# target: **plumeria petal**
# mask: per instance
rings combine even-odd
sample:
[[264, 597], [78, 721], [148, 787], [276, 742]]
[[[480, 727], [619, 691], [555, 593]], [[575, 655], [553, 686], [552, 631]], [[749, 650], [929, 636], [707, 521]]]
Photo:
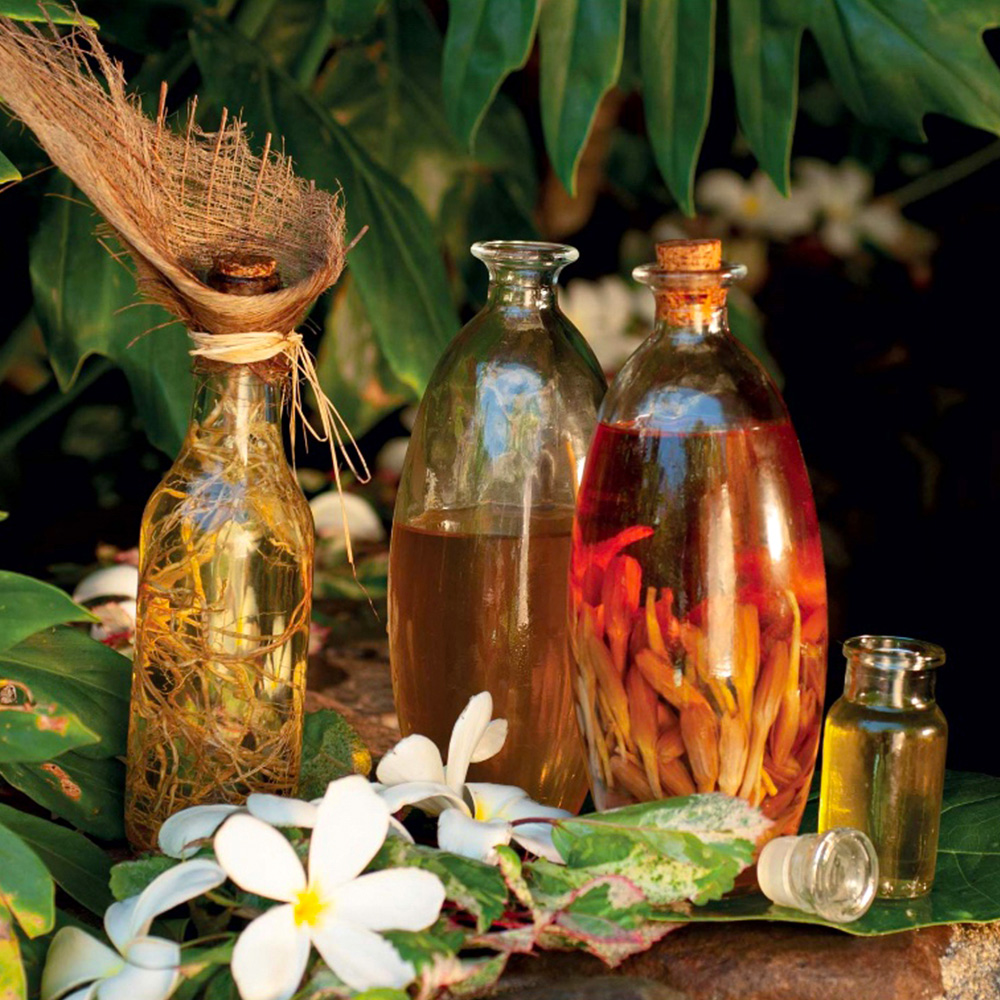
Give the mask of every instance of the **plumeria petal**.
[[214, 842], [216, 857], [227, 875], [238, 885], [247, 891], [273, 899], [289, 902], [306, 887], [306, 879], [302, 864], [288, 840], [274, 828], [263, 821], [247, 814], [240, 813], [227, 820], [216, 835]]
[[137, 594], [139, 576], [138, 569], [130, 565], [120, 564], [97, 570], [84, 578], [73, 591], [72, 600], [78, 604], [102, 598], [135, 598]]
[[124, 967], [124, 960], [111, 949], [87, 933], [75, 927], [64, 927], [55, 934], [50, 945], [42, 978], [40, 995], [42, 1000], [52, 1000], [83, 984], [113, 975]]
[[505, 742], [508, 732], [508, 724], [506, 719], [499, 718], [490, 722], [475, 749], [471, 758], [471, 763], [476, 763], [487, 760], [499, 753]]
[[161, 826], [158, 837], [159, 848], [165, 854], [173, 858], [186, 859], [194, 855], [199, 849], [198, 841], [211, 837], [226, 818], [240, 810], [239, 806], [228, 804], [212, 804], [184, 809], [170, 816]]
[[376, 776], [383, 785], [390, 785], [415, 781], [431, 781], [445, 784], [445, 771], [440, 752], [436, 744], [426, 736], [415, 734], [400, 740], [381, 760], [376, 771]]
[[222, 884], [227, 876], [217, 863], [208, 859], [194, 859], [175, 866], [155, 878], [139, 896], [110, 906], [105, 915], [105, 927], [109, 937], [122, 953], [133, 939], [147, 935], [153, 920], [161, 914]]
[[99, 984], [95, 982], [63, 997], [62, 1000], [92, 1000], [96, 995], [97, 988]]
[[350, 775], [330, 783], [318, 810], [318, 816], [312, 837], [309, 856], [309, 882], [321, 886], [325, 893], [359, 875], [385, 841], [389, 825], [389, 808], [365, 778], [359, 775]]
[[511, 825], [503, 820], [480, 822], [455, 809], [448, 809], [440, 815], [438, 826], [438, 844], [440, 849], [495, 865], [497, 858], [495, 847], [509, 844], [512, 833]]
[[460, 792], [465, 783], [469, 765], [476, 749], [483, 738], [489, 725], [493, 706], [492, 696], [487, 690], [472, 697], [460, 715], [453, 728], [449, 745], [447, 764], [445, 770], [445, 782], [454, 790]]
[[[313, 931], [312, 940], [323, 959], [333, 972], [350, 987], [360, 991], [378, 988], [402, 988], [412, 981], [416, 972], [411, 964], [403, 960], [393, 946], [375, 932], [337, 920], [329, 920]], [[244, 995], [244, 1000], [265, 1000], [265, 998], [252, 998]]]
[[297, 990], [306, 968], [310, 950], [310, 938], [307, 932], [296, 925], [293, 906], [282, 905], [270, 909], [250, 923], [241, 934], [234, 949], [231, 962], [232, 973], [243, 1000], [288, 1000]]
[[445, 898], [445, 891], [441, 880], [434, 874], [414, 868], [400, 868], [383, 870], [362, 876], [340, 887], [335, 891], [332, 908], [336, 919], [376, 931], [396, 929], [414, 931], [423, 930], [437, 919]]
[[393, 816], [390, 816], [389, 821], [390, 827], [389, 832], [410, 843], [415, 843], [414, 838], [403, 824]]
[[506, 819], [516, 818], [509, 813], [514, 805], [523, 800], [531, 801], [526, 791], [516, 786], [487, 783], [467, 783], [466, 788], [473, 804], [473, 815], [477, 820]]
[[127, 964], [122, 971], [98, 984], [96, 994], [97, 1000], [164, 1000], [171, 995], [181, 976], [177, 967], [167, 969], [149, 970]]
[[314, 827], [318, 816], [317, 806], [312, 802], [262, 793], [253, 793], [248, 796], [246, 807], [250, 814], [274, 826], [308, 828]]
[[151, 970], [176, 969], [180, 964], [180, 945], [176, 942], [153, 936], [147, 936], [134, 939], [124, 951], [124, 957], [129, 964], [141, 969]]
[[460, 795], [446, 785], [434, 782], [414, 781], [384, 788], [378, 792], [392, 814], [409, 805], [416, 805], [423, 811], [435, 816], [447, 808], [458, 808], [469, 812], [468, 806]]

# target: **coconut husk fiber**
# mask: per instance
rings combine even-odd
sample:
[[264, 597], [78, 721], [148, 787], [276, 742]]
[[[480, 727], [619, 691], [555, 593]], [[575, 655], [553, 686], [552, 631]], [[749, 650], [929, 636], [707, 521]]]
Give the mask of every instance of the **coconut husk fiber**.
[[[157, 118], [145, 116], [136, 96], [127, 94], [122, 66], [107, 55], [93, 30], [82, 22], [66, 33], [0, 18], [0, 95], [11, 112], [32, 130], [51, 159], [93, 202], [135, 264], [138, 286], [146, 300], [163, 306], [191, 329], [224, 335], [263, 331], [292, 332], [318, 295], [337, 280], [344, 262], [344, 214], [340, 198], [295, 175], [291, 158], [273, 148], [270, 134], [259, 157], [251, 151], [242, 122], [223, 111], [218, 132], [204, 132], [195, 122], [195, 101], [189, 107], [186, 123], [174, 130], [165, 119], [166, 88], [162, 88]], [[257, 296], [234, 296], [210, 288], [204, 281], [215, 259], [237, 253], [276, 259], [285, 287]]]

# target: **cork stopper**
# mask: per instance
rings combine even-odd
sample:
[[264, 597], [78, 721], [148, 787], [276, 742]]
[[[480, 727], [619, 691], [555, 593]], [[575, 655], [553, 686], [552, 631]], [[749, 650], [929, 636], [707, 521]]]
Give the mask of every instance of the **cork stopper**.
[[281, 279], [275, 259], [264, 255], [249, 253], [234, 253], [216, 257], [207, 277], [206, 283], [215, 290], [229, 294], [244, 296], [253, 296], [275, 291], [281, 288]]
[[699, 240], [670, 240], [657, 243], [656, 249], [658, 267], [671, 272], [690, 272], [719, 270], [721, 266], [721, 239], [701, 239]]
[[[667, 287], [656, 292], [657, 316], [676, 326], [690, 326], [700, 324], [715, 310], [723, 306], [726, 300], [726, 289], [720, 285], [700, 284], [689, 287]], [[717, 239], [701, 239], [697, 240], [670, 240], [656, 243], [657, 266], [665, 271], [679, 274], [721, 271], [721, 241]]]

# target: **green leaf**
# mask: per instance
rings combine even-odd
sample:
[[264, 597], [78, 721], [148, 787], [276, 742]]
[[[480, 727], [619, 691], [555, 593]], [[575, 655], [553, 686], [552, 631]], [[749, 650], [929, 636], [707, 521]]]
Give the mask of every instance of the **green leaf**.
[[0, 905], [11, 912], [26, 935], [33, 938], [49, 932], [53, 928], [55, 920], [54, 885], [52, 878], [45, 866], [39, 858], [15, 832], [0, 823]]
[[77, 605], [62, 590], [27, 576], [0, 569], [0, 651], [8, 649], [39, 630], [67, 622], [92, 622], [98, 619]]
[[575, 193], [576, 169], [601, 100], [617, 79], [621, 68], [625, 33], [625, 0], [545, 0], [539, 21], [541, 114], [546, 148], [555, 172], [569, 193]]
[[309, 713], [304, 717], [302, 759], [299, 784], [299, 797], [309, 800], [323, 796], [330, 781], [349, 774], [369, 775], [372, 765], [371, 754], [361, 738], [345, 719], [336, 711], [325, 709]]
[[657, 164], [669, 188], [686, 214], [694, 215], [693, 189], [695, 172], [709, 117], [713, 77], [716, 0], [643, 0], [640, 17], [640, 57], [643, 97], [648, 133]]
[[335, 35], [348, 38], [358, 37], [370, 30], [376, 19], [383, 0], [325, 0], [325, 8]]
[[[46, 3], [44, 11], [40, 8], [39, 0], [1, 0], [0, 5], [0, 16], [6, 17], [16, 20], [43, 23], [50, 20], [55, 24], [76, 24], [80, 19], [80, 15], [73, 11], [71, 5], [61, 5], [53, 3]], [[98, 27], [97, 22], [88, 17], [82, 17], [83, 21], [92, 27]]]
[[0, 901], [0, 997], [4, 1000], [27, 1000], [27, 986], [24, 967], [22, 963], [21, 953], [12, 915]]
[[57, 884], [79, 903], [100, 916], [113, 901], [107, 882], [111, 872], [111, 859], [106, 853], [78, 832], [10, 807], [0, 804], [0, 823], [21, 837], [45, 865]]
[[58, 761], [42, 764], [0, 764], [0, 773], [9, 783], [58, 816], [67, 820], [84, 832], [108, 840], [119, 840], [124, 838], [123, 812], [124, 804], [124, 766], [116, 759], [92, 760], [72, 751], [61, 756]]
[[418, 973], [425, 968], [431, 966], [441, 957], [448, 958], [456, 955], [462, 946], [465, 936], [463, 932], [432, 928], [428, 930], [415, 932], [405, 931], [386, 931], [383, 935], [395, 948], [404, 960], [413, 964]]
[[43, 205], [40, 226], [30, 245], [30, 272], [35, 298], [35, 307], [57, 379], [64, 391], [74, 383], [86, 358], [94, 354], [107, 357], [120, 367], [128, 380], [139, 416], [152, 443], [170, 455], [177, 452], [186, 430], [192, 392], [187, 338], [182, 328], [165, 310], [139, 302], [131, 273], [97, 242], [93, 233], [98, 220], [92, 208], [77, 201], [84, 196], [63, 176], [55, 176]]
[[640, 889], [653, 904], [662, 905], [688, 899], [698, 903], [717, 898], [732, 887], [736, 875], [752, 861], [753, 844], [770, 824], [758, 811], [739, 799], [716, 793], [681, 797], [561, 820], [553, 828], [553, 842], [569, 867], [586, 869], [591, 875], [621, 875]]
[[22, 179], [22, 175], [15, 165], [0, 150], [0, 184], [5, 184], [18, 181]]
[[771, 4], [764, 0], [743, 0], [729, 5], [730, 33], [730, 58], [740, 127], [763, 170], [771, 177], [779, 191], [787, 195], [790, 190], [790, 159], [797, 104], [799, 53], [803, 29], [775, 21]]
[[509, 73], [524, 66], [531, 51], [538, 15], [539, 0], [451, 0], [441, 70], [445, 109], [452, 129], [465, 146], [473, 147], [477, 130], [500, 86]]
[[140, 893], [159, 875], [180, 863], [179, 860], [162, 855], [152, 855], [135, 860], [120, 862], [110, 868], [109, 883], [111, 893], [116, 901], [121, 901]]
[[[73, 749], [99, 742], [99, 736], [84, 725], [75, 714], [68, 712], [52, 702], [26, 703], [0, 706], [0, 762], [25, 762], [40, 763]], [[0, 687], [7, 680], [0, 675]]]
[[268, 132], [284, 135], [287, 150], [295, 159], [300, 172], [331, 191], [341, 185], [348, 194], [346, 209], [349, 235], [356, 236], [366, 224], [370, 230], [349, 255], [350, 269], [382, 350], [398, 378], [417, 392], [421, 392], [439, 356], [458, 326], [450, 301], [447, 280], [428, 219], [409, 191], [371, 159], [363, 147], [306, 91], [270, 64], [261, 52], [225, 26], [201, 18], [191, 44], [204, 81], [203, 93], [219, 102], [243, 108], [243, 118], [259, 140]]
[[484, 931], [503, 914], [507, 900], [507, 890], [502, 876], [495, 867], [442, 851], [410, 844], [397, 837], [389, 837], [373, 861], [371, 867], [377, 869], [396, 867], [417, 867], [434, 873], [443, 881], [447, 898], [476, 917], [478, 930]]
[[104, 758], [125, 752], [131, 679], [131, 663], [127, 658], [71, 627], [58, 626], [35, 634], [0, 655], [0, 675], [24, 685], [30, 690], [33, 702], [40, 704], [57, 704], [60, 709], [86, 721], [86, 730], [97, 738], [99, 744], [81, 749], [82, 756]]

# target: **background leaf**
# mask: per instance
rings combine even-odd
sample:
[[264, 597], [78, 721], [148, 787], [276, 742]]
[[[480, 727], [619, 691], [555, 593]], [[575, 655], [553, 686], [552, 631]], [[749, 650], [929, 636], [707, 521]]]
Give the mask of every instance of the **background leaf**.
[[22, 959], [13, 917], [8, 909], [0, 903], [0, 996], [8, 1000], [24, 1000], [27, 994], [27, 987]]
[[180, 863], [177, 859], [161, 855], [152, 855], [137, 860], [121, 862], [110, 868], [109, 887], [115, 900], [122, 901], [143, 891], [159, 875]]
[[4, 184], [21, 180], [22, 175], [15, 165], [0, 151], [0, 184]]
[[381, 348], [399, 379], [420, 393], [439, 355], [457, 328], [445, 275], [428, 220], [410, 192], [368, 156], [365, 150], [305, 91], [267, 61], [263, 53], [243, 41], [226, 26], [203, 18], [193, 39], [193, 51], [204, 80], [203, 93], [217, 102], [243, 108], [243, 117], [259, 140], [269, 131], [285, 137], [287, 151], [294, 156], [299, 172], [331, 191], [342, 185], [349, 194], [346, 208], [349, 236], [356, 236], [366, 224], [371, 229], [350, 254], [350, 268]]
[[[65, 4], [45, 3], [45, 9], [43, 14], [38, 0], [1, 0], [0, 5], [0, 16], [8, 17], [15, 20], [42, 22], [49, 20], [56, 24], [73, 24], [77, 22], [78, 16], [72, 9], [72, 4]], [[97, 22], [88, 17], [84, 17], [85, 22], [96, 28]]]
[[624, 46], [625, 0], [545, 0], [539, 20], [541, 115], [546, 147], [554, 170], [568, 192], [575, 193], [576, 169], [602, 97], [614, 85], [620, 72]]
[[452, 128], [462, 143], [471, 148], [481, 121], [503, 81], [510, 72], [523, 67], [531, 51], [538, 15], [539, 0], [451, 0], [445, 40], [441, 73], [446, 112]]
[[52, 703], [0, 706], [0, 762], [43, 762], [70, 750], [98, 742], [99, 736], [84, 725], [77, 716]]
[[65, 592], [51, 585], [21, 574], [0, 570], [0, 650], [8, 649], [39, 630], [63, 623], [96, 621], [93, 615], [76, 605]]
[[351, 774], [369, 775], [372, 765], [371, 754], [360, 737], [340, 713], [327, 709], [308, 713], [305, 717], [303, 733], [302, 763], [299, 782], [299, 796], [307, 800], [322, 797], [330, 781]]
[[54, 887], [52, 879], [43, 863], [18, 835], [0, 823], [0, 907], [11, 912], [24, 932], [30, 937], [37, 937], [51, 930], [55, 922]]
[[57, 884], [78, 902], [97, 915], [101, 915], [113, 901], [108, 885], [112, 867], [110, 856], [78, 832], [10, 807], [0, 804], [0, 823], [22, 839], [45, 865]]
[[709, 120], [713, 75], [716, 0], [642, 0], [639, 29], [643, 100], [649, 137], [659, 169], [682, 210], [689, 215], [694, 214], [693, 189], [698, 157]]
[[[51, 196], [44, 201], [39, 229], [30, 246], [30, 270], [36, 310], [54, 371], [63, 390], [73, 385], [87, 356], [95, 354], [110, 358], [128, 378], [139, 415], [152, 443], [171, 456], [178, 450], [187, 426], [192, 390], [188, 340], [182, 327], [163, 309], [139, 303], [131, 273], [97, 242], [93, 232], [99, 220], [91, 207], [77, 202], [83, 196], [63, 175], [56, 175], [49, 188]], [[167, 322], [170, 326], [142, 335]]]

